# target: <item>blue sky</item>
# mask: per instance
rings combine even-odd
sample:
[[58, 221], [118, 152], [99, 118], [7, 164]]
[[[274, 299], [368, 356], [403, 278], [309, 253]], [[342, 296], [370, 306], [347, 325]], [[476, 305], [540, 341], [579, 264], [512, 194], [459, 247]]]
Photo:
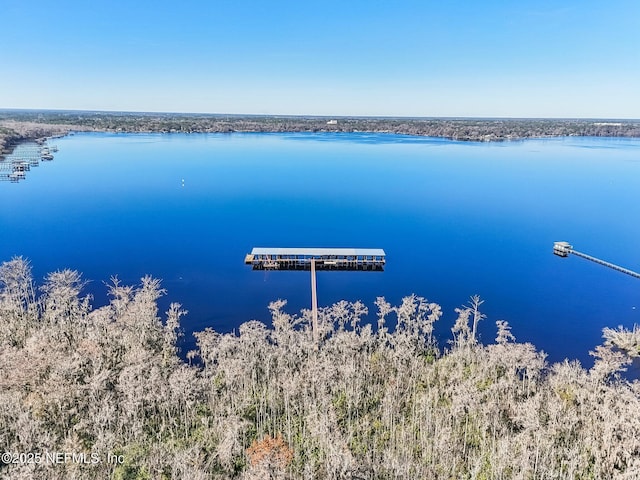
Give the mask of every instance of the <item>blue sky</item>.
[[275, 1], [192, 1], [70, 0], [50, 1], [0, 0], [0, 108], [32, 108], [222, 113], [326, 115], [640, 118], [640, 2], [636, 0], [583, 0], [395, 1], [326, 0], [321, 2]]

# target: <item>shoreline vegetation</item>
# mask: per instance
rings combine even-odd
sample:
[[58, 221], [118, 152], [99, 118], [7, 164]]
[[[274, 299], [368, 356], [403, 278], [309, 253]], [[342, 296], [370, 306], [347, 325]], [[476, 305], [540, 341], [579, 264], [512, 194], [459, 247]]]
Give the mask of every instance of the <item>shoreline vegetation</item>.
[[[544, 354], [528, 343], [518, 343], [507, 322], [498, 320], [495, 342], [484, 345], [475, 338], [477, 324], [486, 320], [479, 296], [451, 312], [443, 312], [439, 305], [412, 294], [393, 307], [382, 296], [375, 301], [377, 327], [361, 322], [369, 309], [360, 302], [342, 302], [320, 309], [318, 342], [313, 340], [310, 311], [288, 314], [284, 299], [270, 303], [272, 326], [253, 320], [240, 325], [237, 333], [221, 334], [210, 328], [195, 334], [197, 348], [182, 357], [179, 353], [181, 306], [173, 303], [161, 319], [156, 302], [164, 293], [159, 281], [145, 276], [137, 286], [122, 285], [115, 277], [109, 286], [110, 304], [93, 309], [90, 297], [82, 295], [84, 282], [77, 270], [51, 272], [40, 287], [34, 283], [29, 262], [18, 256], [0, 265], [0, 441], [4, 449], [0, 470], [1, 478], [58, 479], [281, 479], [515, 479], [628, 479], [640, 477], [640, 382], [626, 380], [621, 374], [638, 353], [640, 331], [603, 330], [604, 343], [593, 350], [594, 366], [587, 370], [574, 360], [548, 365]], [[451, 324], [451, 338], [444, 343], [433, 335], [435, 321]], [[614, 345], [626, 341], [626, 354]]]
[[0, 158], [10, 153], [17, 144], [26, 141], [42, 140], [48, 137], [68, 134], [73, 131], [119, 132], [126, 133], [222, 133], [245, 132], [267, 133], [290, 132], [344, 132], [383, 133], [435, 137], [464, 141], [498, 141], [569, 136], [640, 137], [640, 120], [556, 119], [393, 118], [389, 117], [339, 117], [231, 115], [68, 111], [0, 110]]

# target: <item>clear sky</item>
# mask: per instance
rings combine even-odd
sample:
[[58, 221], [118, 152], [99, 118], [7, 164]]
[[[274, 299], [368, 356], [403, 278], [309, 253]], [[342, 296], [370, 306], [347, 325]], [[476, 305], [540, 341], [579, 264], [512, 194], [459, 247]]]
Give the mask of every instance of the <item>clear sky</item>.
[[414, 1], [342, 0], [306, 1], [232, 0], [153, 0], [0, 0], [0, 108], [22, 108], [267, 114], [407, 116], [560, 117], [640, 118], [640, 0], [428, 0]]

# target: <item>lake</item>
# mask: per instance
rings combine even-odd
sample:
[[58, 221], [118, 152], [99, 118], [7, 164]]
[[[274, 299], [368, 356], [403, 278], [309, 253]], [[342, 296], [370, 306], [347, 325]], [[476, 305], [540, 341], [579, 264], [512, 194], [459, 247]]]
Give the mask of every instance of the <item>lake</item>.
[[88, 133], [72, 135], [49, 142], [59, 147], [53, 162], [43, 162], [18, 183], [0, 182], [0, 261], [19, 254], [30, 259], [39, 284], [47, 272], [67, 268], [82, 272], [96, 307], [107, 303], [105, 283], [115, 274], [125, 283], [136, 284], [145, 273], [162, 279], [167, 292], [160, 305], [164, 309], [175, 300], [189, 311], [183, 325], [187, 333], [209, 327], [225, 332], [252, 318], [269, 323], [268, 302], [280, 298], [288, 299], [290, 313], [310, 306], [309, 272], [257, 272], [244, 265], [244, 257], [254, 246], [383, 248], [387, 254], [386, 272], [318, 272], [318, 296], [321, 307], [341, 300], [364, 300], [375, 323], [375, 297], [384, 295], [393, 305], [412, 292], [442, 305], [445, 313], [436, 330], [441, 347], [447, 345], [455, 318], [454, 308], [467, 302], [471, 294], [481, 295], [486, 316], [479, 329], [483, 343], [494, 342], [496, 320], [508, 320], [518, 341], [532, 342], [555, 362], [566, 357], [592, 365], [588, 352], [601, 342], [601, 328], [640, 323], [640, 280], [573, 256], [562, 259], [551, 254], [554, 241], [569, 241], [576, 249], [634, 270], [640, 271], [640, 139], [564, 138], [493, 143], [458, 142], [441, 139], [378, 134], [119, 134]]

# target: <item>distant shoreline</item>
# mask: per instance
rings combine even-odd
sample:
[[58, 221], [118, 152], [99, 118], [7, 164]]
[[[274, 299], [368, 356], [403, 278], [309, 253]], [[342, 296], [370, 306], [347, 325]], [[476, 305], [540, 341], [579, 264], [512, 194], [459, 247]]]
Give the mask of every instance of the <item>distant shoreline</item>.
[[67, 135], [71, 131], [84, 131], [91, 130], [81, 125], [70, 125], [46, 123], [42, 123], [30, 121], [23, 121], [11, 119], [7, 119], [0, 113], [0, 160], [4, 159], [5, 156], [13, 152], [16, 146], [22, 143], [32, 141], [40, 143], [44, 143], [48, 138]]
[[640, 138], [640, 120], [580, 119], [523, 119], [421, 118], [327, 117], [213, 115], [157, 113], [6, 110], [0, 110], [0, 158], [11, 152], [17, 144], [67, 134], [72, 131], [89, 131], [135, 133], [231, 133], [235, 132], [272, 133], [306, 132], [381, 133], [435, 137], [461, 141], [491, 142], [537, 138], [576, 136]]

